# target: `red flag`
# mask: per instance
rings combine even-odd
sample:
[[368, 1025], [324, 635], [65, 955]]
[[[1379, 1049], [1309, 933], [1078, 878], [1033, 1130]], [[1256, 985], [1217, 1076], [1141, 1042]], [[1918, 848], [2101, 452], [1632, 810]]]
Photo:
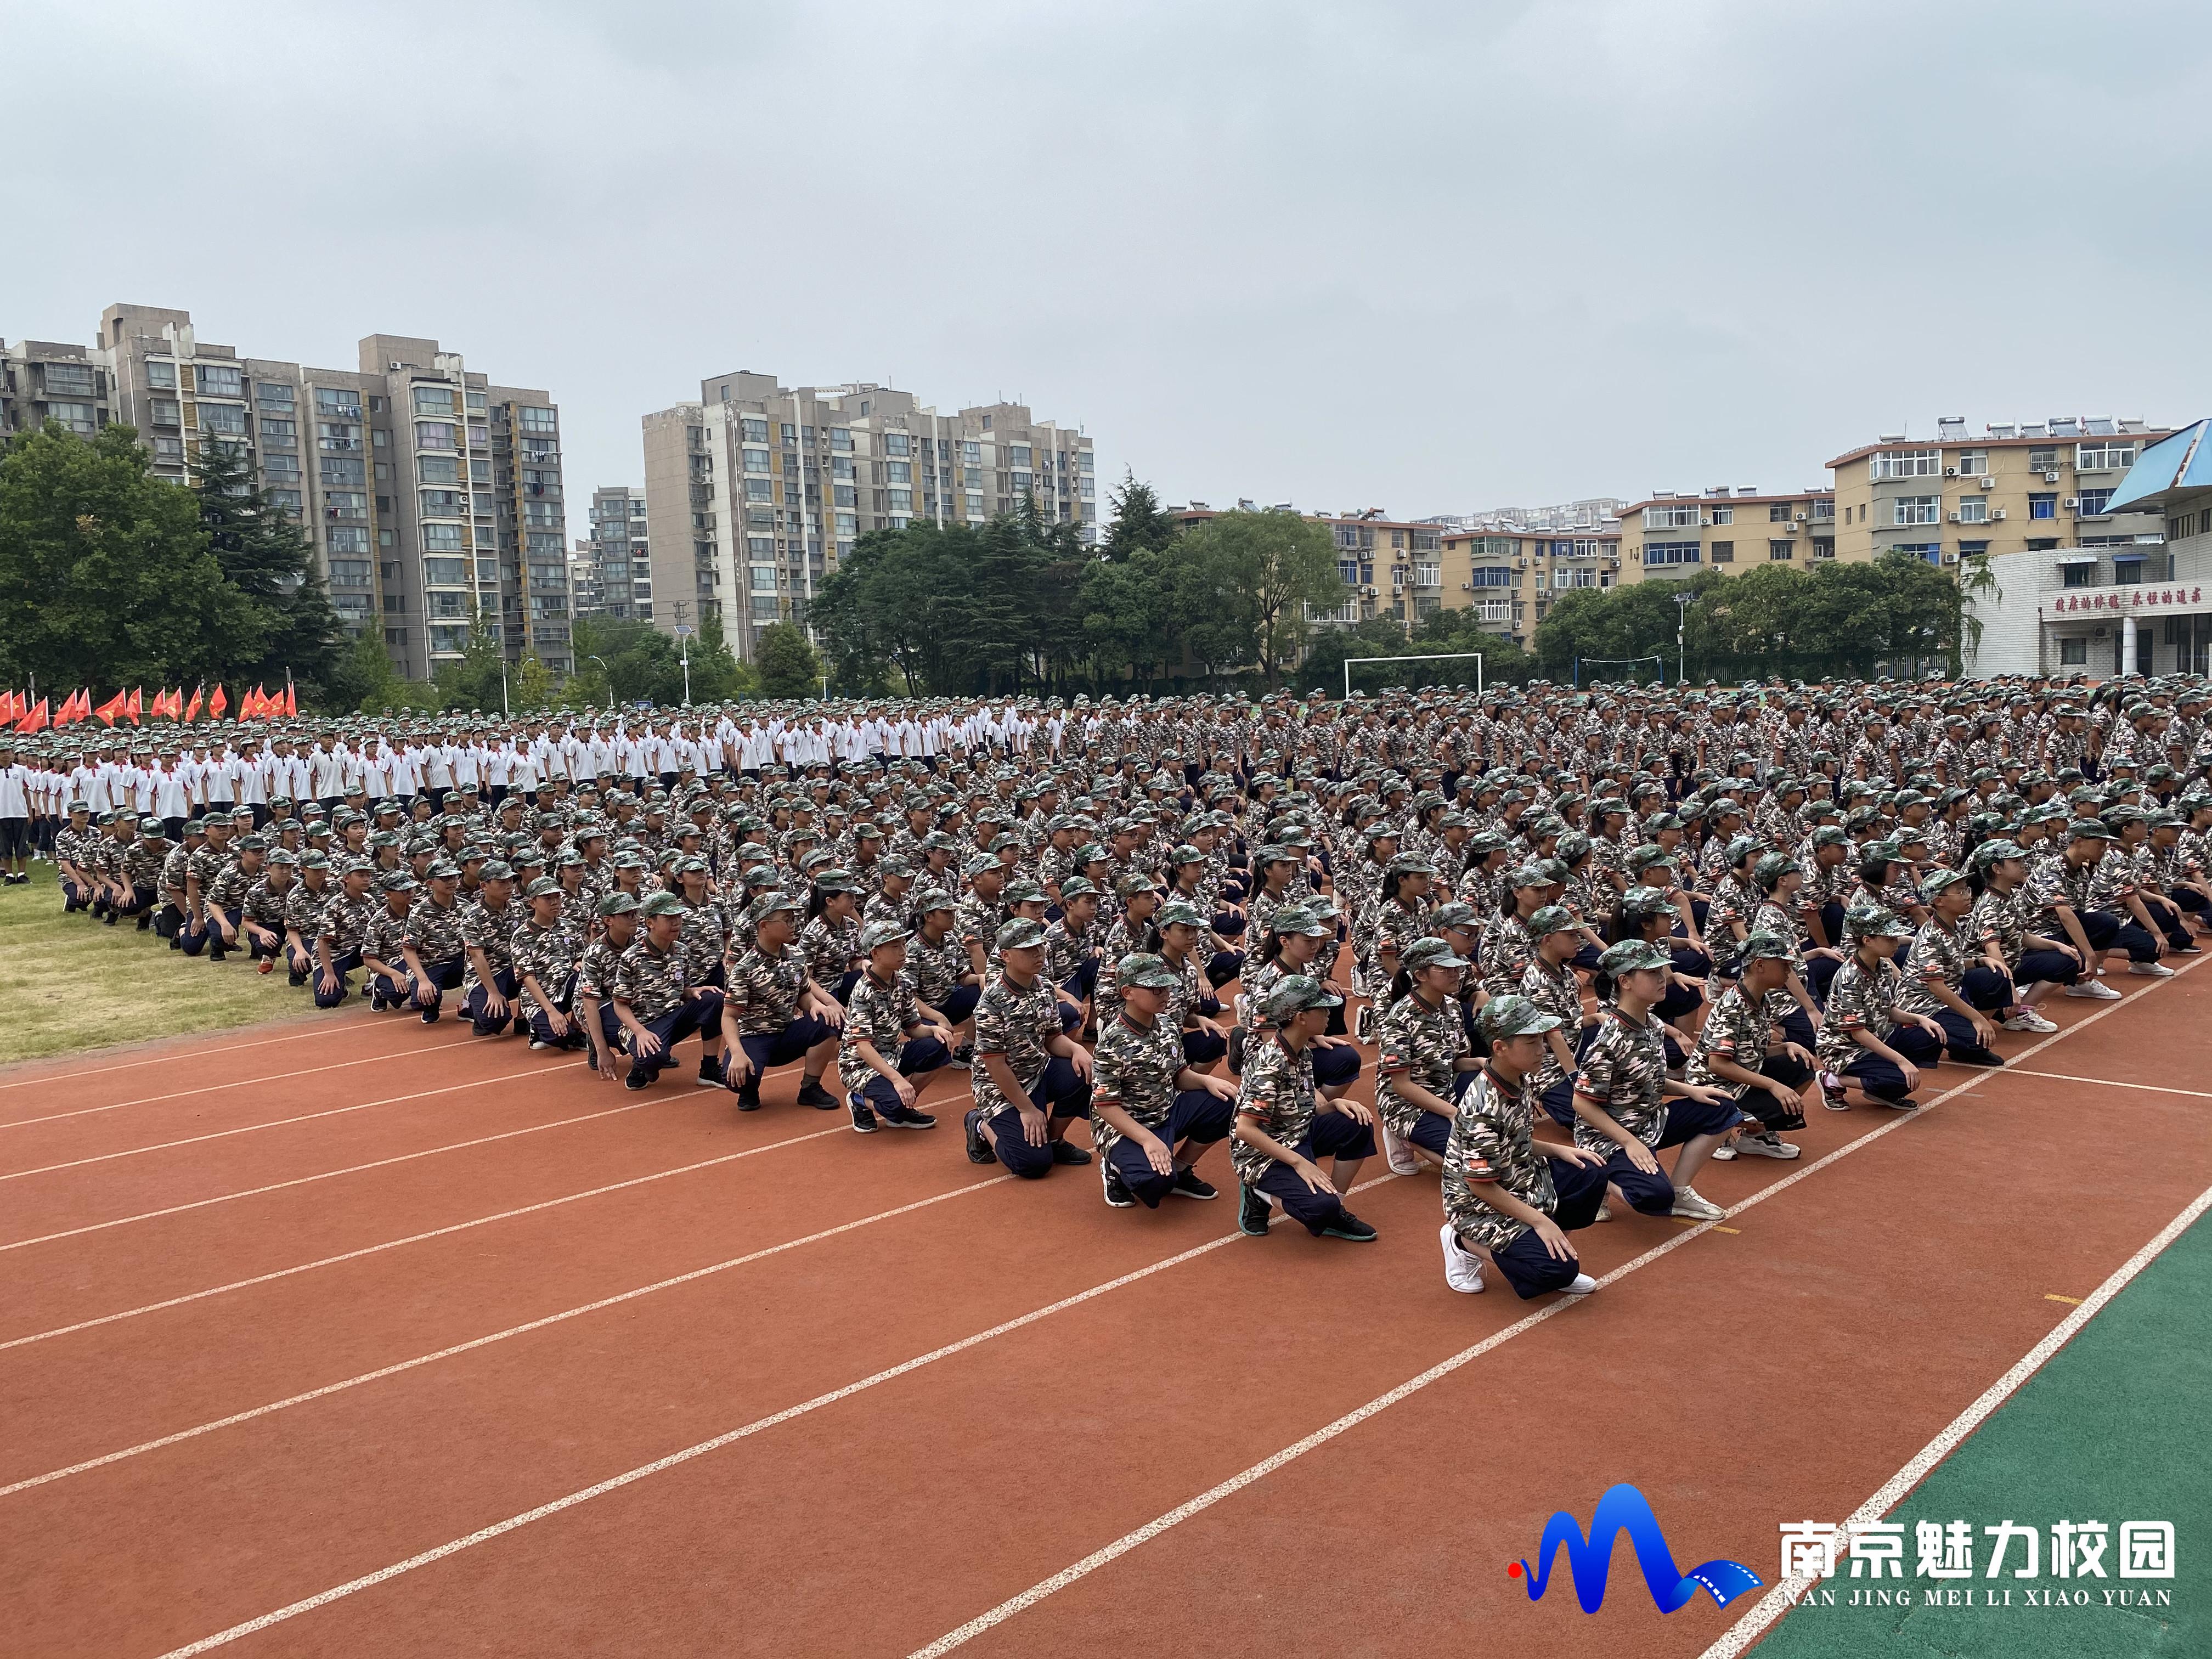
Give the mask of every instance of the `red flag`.
[[127, 695], [119, 690], [112, 697], [93, 712], [93, 717], [99, 719], [106, 726], [112, 728], [123, 713], [127, 703]]
[[229, 704], [225, 690], [219, 682], [208, 702], [208, 711], [211, 719], [221, 719]]
[[0, 693], [0, 725], [10, 724], [17, 716], [15, 694], [9, 690]]
[[38, 704], [20, 717], [16, 729], [20, 733], [27, 734], [38, 732], [50, 724], [49, 699], [42, 698]]
[[155, 710], [155, 715], [174, 720], [181, 719], [183, 698], [181, 688], [167, 690], [158, 694]]
[[65, 698], [64, 702], [54, 714], [52, 719], [52, 725], [58, 730], [72, 723], [77, 719], [76, 708], [77, 693], [74, 692]]
[[143, 714], [142, 688], [132, 688], [125, 713], [134, 726], [139, 724]]
[[188, 724], [194, 722], [198, 718], [205, 688], [202, 686], [195, 689], [180, 717], [182, 723]]
[[254, 714], [257, 719], [269, 719], [273, 712], [271, 702], [263, 684], [257, 684], [254, 694]]
[[71, 717], [72, 723], [80, 723], [92, 717], [92, 708], [88, 687], [80, 689], [75, 697]]
[[288, 681], [283, 712], [287, 717], [296, 717], [297, 710], [295, 684]]

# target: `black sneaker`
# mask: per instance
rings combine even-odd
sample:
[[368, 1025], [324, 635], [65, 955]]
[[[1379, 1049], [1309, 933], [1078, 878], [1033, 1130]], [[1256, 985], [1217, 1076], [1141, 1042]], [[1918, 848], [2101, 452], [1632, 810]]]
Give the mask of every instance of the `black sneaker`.
[[965, 1124], [965, 1152], [969, 1163], [976, 1164], [988, 1164], [996, 1161], [994, 1152], [982, 1133], [981, 1111], [972, 1110], [967, 1115]]
[[1049, 1141], [1053, 1162], [1056, 1164], [1076, 1166], [1087, 1165], [1093, 1161], [1091, 1153], [1079, 1147], [1073, 1146], [1063, 1140]]
[[818, 1079], [804, 1080], [797, 1098], [799, 1104], [825, 1110], [836, 1110], [839, 1103], [836, 1098], [823, 1087]]
[[[540, 1052], [557, 1046], [532, 1035], [529, 1043], [529, 1049], [532, 1052]], [[381, 1002], [375, 1002], [371, 1006], [378, 1011], [381, 1012]]]
[[152, 931], [152, 917], [148, 915], [141, 915], [137, 921], [137, 931], [143, 933]]
[[[371, 991], [369, 1000], [369, 1006], [372, 1012], [380, 1013], [386, 1012], [388, 1006], [381, 992]], [[534, 1049], [545, 1046], [533, 1038], [531, 1047]]]
[[420, 1015], [420, 1022], [426, 1026], [439, 1024], [441, 1013], [441, 1006], [434, 1005], [422, 1009]]
[[1104, 1202], [1109, 1208], [1135, 1208], [1137, 1202], [1109, 1160], [1100, 1164]]
[[937, 1127], [938, 1121], [936, 1116], [896, 1103], [876, 1114], [885, 1126], [906, 1130], [928, 1130]]
[[1377, 1237], [1376, 1230], [1347, 1211], [1340, 1208], [1334, 1221], [1322, 1229], [1322, 1236], [1352, 1242], [1374, 1242]]
[[[726, 1080], [724, 1073], [726, 1062], [720, 1058], [702, 1056], [695, 1080], [696, 1086], [717, 1087], [726, 1087]], [[580, 1032], [574, 1034], [580, 1036]]]
[[737, 1109], [743, 1112], [753, 1112], [760, 1110], [762, 1104], [756, 1082], [735, 1089], [736, 1098], [735, 1104]]
[[635, 1071], [632, 1071], [625, 1075], [624, 1085], [626, 1089], [635, 1091], [641, 1091], [650, 1086], [651, 1078], [645, 1074]]
[[1172, 1194], [1199, 1200], [1212, 1200], [1218, 1196], [1218, 1188], [1197, 1176], [1193, 1169], [1184, 1168], [1179, 1170], [1170, 1190]]
[[1249, 1237], [1263, 1237], [1267, 1235], [1270, 1216], [1270, 1207], [1265, 1197], [1252, 1186], [1242, 1186], [1238, 1226], [1241, 1231]]
[[855, 1132], [866, 1134], [875, 1133], [881, 1126], [876, 1114], [862, 1096], [855, 1092], [848, 1097], [847, 1103], [852, 1120], [852, 1127]]

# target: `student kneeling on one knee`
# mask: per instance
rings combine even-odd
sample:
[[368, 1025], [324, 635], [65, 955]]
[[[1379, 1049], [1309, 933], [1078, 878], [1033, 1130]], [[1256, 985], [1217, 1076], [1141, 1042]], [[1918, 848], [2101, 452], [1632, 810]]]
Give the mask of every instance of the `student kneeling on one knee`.
[[1443, 1159], [1462, 1091], [1471, 1085], [1480, 1064], [1474, 1056], [1455, 995], [1468, 961], [1439, 937], [1413, 939], [1401, 952], [1390, 989], [1392, 1001], [1380, 1027], [1376, 1106], [1387, 1158], [1394, 1172], [1411, 1175], [1419, 1167], [1413, 1148]]
[[1113, 969], [1121, 1009], [1100, 1033], [1094, 1069], [1091, 1115], [1106, 1202], [1112, 1207], [1156, 1206], [1170, 1194], [1197, 1200], [1212, 1200], [1218, 1191], [1194, 1172], [1206, 1148], [1231, 1133], [1237, 1088], [1231, 1079], [1210, 1076], [1190, 1065], [1170, 1015], [1185, 975], [1159, 955], [1133, 952]]
[[1024, 1178], [1041, 1178], [1056, 1164], [1089, 1164], [1092, 1155], [1063, 1139], [1068, 1124], [1088, 1113], [1091, 1098], [1092, 1056], [1064, 1030], [1055, 988], [1042, 977], [1044, 927], [1035, 920], [1018, 918], [1006, 922], [995, 934], [1000, 968], [976, 1005], [971, 1085], [975, 1103], [966, 1115], [967, 1154], [973, 1163], [997, 1162]]
[[702, 1042], [697, 1082], [720, 1087], [724, 1081], [721, 1020], [724, 996], [715, 987], [690, 985], [678, 944], [684, 905], [673, 893], [659, 892], [640, 904], [641, 933], [617, 966], [614, 994], [617, 1018], [628, 1036], [631, 1064], [623, 1081], [633, 1091], [648, 1088], [660, 1070], [672, 1063], [675, 1044], [696, 1033]]
[[[1322, 982], [1305, 975], [1291, 975], [1273, 984], [1255, 1011], [1260, 1022], [1245, 1049], [1238, 1096], [1232, 1164], [1242, 1184], [1239, 1227], [1250, 1237], [1267, 1235], [1271, 1204], [1279, 1205], [1313, 1236], [1371, 1243], [1376, 1230], [1346, 1209], [1342, 1196], [1355, 1182], [1361, 1162], [1374, 1152], [1372, 1109], [1349, 1100], [1328, 1100], [1316, 1095], [1311, 1049], [1343, 1000]], [[1332, 1169], [1325, 1176], [1315, 1160], [1324, 1154], [1333, 1157]]]

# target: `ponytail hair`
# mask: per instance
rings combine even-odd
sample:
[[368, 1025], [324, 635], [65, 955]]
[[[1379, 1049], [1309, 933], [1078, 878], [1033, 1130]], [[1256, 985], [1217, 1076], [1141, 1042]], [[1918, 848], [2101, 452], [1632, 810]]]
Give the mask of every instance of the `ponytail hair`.
[[1394, 974], [1388, 988], [1388, 1002], [1393, 1006], [1410, 994], [1413, 988], [1411, 969], [1401, 965]]
[[1613, 975], [1601, 968], [1594, 971], [1591, 981], [1592, 994], [1601, 1006], [1617, 1001], [1618, 983]]

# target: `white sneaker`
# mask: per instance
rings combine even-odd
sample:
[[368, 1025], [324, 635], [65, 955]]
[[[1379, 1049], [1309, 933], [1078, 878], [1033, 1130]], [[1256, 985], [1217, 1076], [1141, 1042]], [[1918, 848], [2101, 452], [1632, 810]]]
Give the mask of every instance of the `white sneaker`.
[[1388, 1167], [1395, 1175], [1413, 1176], [1419, 1172], [1420, 1164], [1413, 1151], [1378, 1114], [1377, 1121]]
[[2063, 994], [2069, 998], [2084, 1000], [2119, 1000], [2122, 994], [2112, 988], [2098, 981], [2086, 980], [2080, 983], [2064, 988]]
[[1783, 1141], [1771, 1131], [1740, 1135], [1735, 1148], [1741, 1155], [1788, 1161], [1800, 1157], [1801, 1149], [1797, 1145]]
[[1698, 1194], [1692, 1188], [1678, 1188], [1670, 1212], [1672, 1216], [1704, 1221], [1716, 1221], [1724, 1218], [1725, 1212]]
[[1448, 1286], [1456, 1291], [1467, 1294], [1481, 1293], [1486, 1288], [1482, 1276], [1480, 1260], [1467, 1252], [1460, 1243], [1451, 1224], [1446, 1223], [1440, 1229], [1440, 1242], [1444, 1259], [1444, 1275]]
[[2131, 975], [2145, 977], [2163, 978], [2174, 976], [2175, 970], [2159, 961], [2130, 963], [2129, 971]]
[[2027, 1009], [2003, 1021], [2004, 1029], [2016, 1032], [2051, 1033], [2058, 1029], [2056, 1024], [2032, 1009]]
[[1582, 1296], [1592, 1293], [1598, 1286], [1597, 1280], [1585, 1273], [1578, 1273], [1572, 1282], [1563, 1290], [1563, 1295]]
[[1723, 1162], [1733, 1161], [1738, 1157], [1736, 1143], [1730, 1143], [1716, 1148], [1710, 1156], [1713, 1161]]
[[1593, 1218], [1594, 1224], [1608, 1223], [1612, 1218], [1609, 1203], [1601, 1202]]

